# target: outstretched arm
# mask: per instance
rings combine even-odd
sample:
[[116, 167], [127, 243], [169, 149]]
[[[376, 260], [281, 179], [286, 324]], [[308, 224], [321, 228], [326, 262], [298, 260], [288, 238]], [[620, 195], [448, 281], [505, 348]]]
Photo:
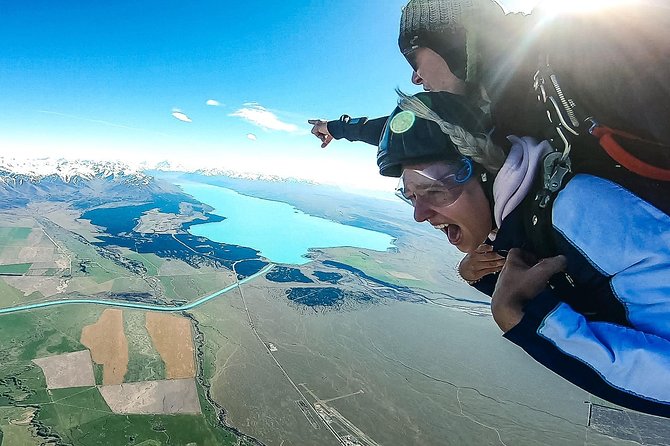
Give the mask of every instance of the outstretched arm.
[[387, 117], [382, 117], [373, 119], [369, 119], [365, 117], [357, 118], [351, 118], [347, 115], [343, 115], [339, 120], [327, 121], [315, 119], [308, 120], [309, 124], [313, 125], [311, 132], [313, 134], [322, 141], [321, 147], [324, 148], [334, 139], [346, 139], [350, 141], [361, 141], [377, 147], [386, 122]]

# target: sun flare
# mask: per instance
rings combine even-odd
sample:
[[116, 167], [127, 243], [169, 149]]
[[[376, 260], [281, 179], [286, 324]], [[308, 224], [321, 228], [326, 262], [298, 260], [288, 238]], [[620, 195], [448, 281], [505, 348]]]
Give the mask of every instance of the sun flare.
[[565, 13], [587, 13], [624, 5], [631, 5], [639, 2], [639, 0], [545, 0], [538, 5], [545, 11], [556, 14]]

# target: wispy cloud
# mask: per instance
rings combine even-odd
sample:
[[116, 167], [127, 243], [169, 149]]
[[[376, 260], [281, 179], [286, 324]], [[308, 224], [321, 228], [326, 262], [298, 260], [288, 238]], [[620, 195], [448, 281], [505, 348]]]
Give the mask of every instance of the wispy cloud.
[[252, 133], [248, 133], [247, 135], [247, 139], [251, 140], [252, 141], [257, 141], [257, 137], [256, 135]]
[[173, 117], [183, 122], [187, 122], [189, 123], [193, 121], [184, 113], [178, 110], [173, 110], [173, 112], [171, 113]]
[[298, 132], [299, 128], [295, 125], [281, 121], [276, 115], [259, 104], [255, 103], [246, 103], [243, 108], [240, 109], [229, 115], [241, 118], [264, 129], [282, 131], [292, 133]]
[[45, 110], [37, 110], [37, 113], [47, 114], [71, 119], [93, 123], [111, 127], [146, 132], [160, 135], [164, 136], [168, 136], [167, 134], [143, 128], [130, 126], [114, 122], [103, 120], [95, 119], [53, 111]]
[[221, 106], [221, 103], [219, 101], [212, 99], [210, 99], [206, 101], [206, 105], [210, 106], [214, 106], [216, 107]]

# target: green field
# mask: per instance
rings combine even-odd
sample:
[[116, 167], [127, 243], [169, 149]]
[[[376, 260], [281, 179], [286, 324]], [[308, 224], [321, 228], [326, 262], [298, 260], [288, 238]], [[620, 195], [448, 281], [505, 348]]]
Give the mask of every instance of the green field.
[[124, 379], [125, 382], [134, 382], [150, 380], [161, 380], [166, 378], [165, 373], [165, 365], [159, 354], [155, 349], [145, 325], [146, 318], [144, 312], [134, 311], [124, 311], [123, 315], [125, 332], [128, 341], [129, 357], [128, 369]]
[[164, 263], [164, 259], [159, 257], [154, 254], [146, 253], [148, 254], [141, 254], [127, 250], [124, 252], [124, 256], [128, 258], [139, 262], [143, 264], [147, 270], [147, 276], [156, 276], [159, 274], [159, 270], [160, 266]]
[[28, 227], [0, 227], [0, 245], [6, 245], [10, 244], [24, 240], [29, 236], [33, 229], [34, 228]]
[[41, 299], [45, 296], [38, 292], [34, 292], [26, 296], [22, 291], [6, 283], [4, 280], [0, 279], [0, 306], [6, 307], [23, 304], [30, 301]]
[[[13, 249], [15, 251], [14, 247], [23, 245], [25, 241], [33, 230], [31, 227], [0, 227], [0, 253], [6, 254], [9, 250], [11, 254]], [[16, 255], [11, 256], [16, 258]]]
[[22, 275], [28, 272], [33, 263], [20, 263], [18, 264], [14, 264], [0, 265], [0, 275]]
[[199, 445], [219, 445], [236, 444], [236, 438], [230, 433], [217, 429], [212, 429], [203, 417], [192, 415], [116, 415], [109, 408], [95, 386], [87, 388], [63, 389], [51, 391], [49, 402], [43, 403], [38, 417], [40, 422], [52, 428], [68, 443], [79, 445], [120, 445], [133, 444], [137, 445], [147, 442], [158, 445], [185, 445], [191, 443]]
[[172, 299], [185, 300], [192, 300], [212, 293], [224, 288], [230, 284], [225, 275], [218, 273], [205, 273], [203, 274], [198, 274], [178, 276], [160, 276], [159, 278], [165, 290], [166, 296]]
[[360, 252], [352, 250], [353, 251], [337, 259], [341, 262], [360, 270], [372, 277], [394, 285], [413, 287], [423, 285], [428, 285], [424, 281], [416, 280], [400, 279], [388, 273], [388, 271], [399, 270], [403, 268], [399, 268], [389, 263], [379, 262]]

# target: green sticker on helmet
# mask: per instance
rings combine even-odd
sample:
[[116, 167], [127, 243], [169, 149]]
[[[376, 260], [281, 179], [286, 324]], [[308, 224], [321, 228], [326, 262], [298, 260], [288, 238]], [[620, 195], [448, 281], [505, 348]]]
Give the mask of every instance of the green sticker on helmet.
[[400, 134], [405, 132], [409, 130], [413, 125], [415, 121], [415, 114], [408, 110], [404, 110], [395, 115], [392, 119], [390, 123], [390, 128], [393, 133]]

